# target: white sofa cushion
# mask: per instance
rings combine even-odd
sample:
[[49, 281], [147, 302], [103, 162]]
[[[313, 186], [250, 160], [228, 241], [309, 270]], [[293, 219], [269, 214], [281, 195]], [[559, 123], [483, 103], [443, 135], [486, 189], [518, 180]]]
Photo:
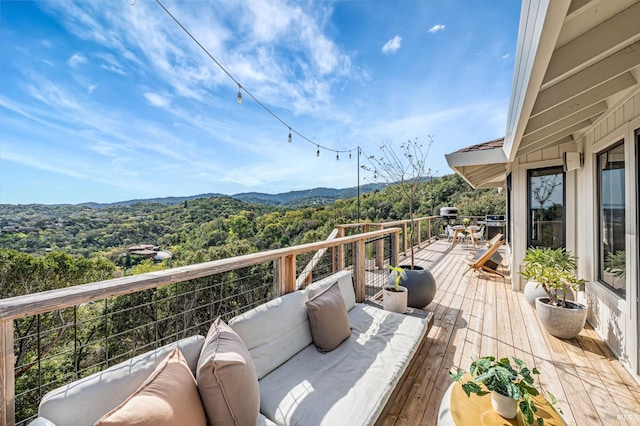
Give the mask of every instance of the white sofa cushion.
[[354, 307], [356, 303], [356, 298], [354, 288], [353, 279], [351, 271], [343, 270], [315, 282], [306, 287], [307, 292], [310, 299], [329, 288], [334, 282], [338, 281], [348, 311]]
[[357, 304], [349, 313], [352, 336], [331, 352], [326, 354], [319, 353], [312, 344], [259, 381], [261, 394], [261, 412], [280, 425], [367, 425], [375, 422], [427, 331], [427, 324], [425, 319], [390, 312], [364, 304]]
[[[158, 364], [175, 348], [176, 343], [168, 345], [124, 361], [109, 368], [51, 391], [44, 396], [39, 407], [39, 416], [44, 418], [58, 425], [84, 425], [93, 424], [105, 414], [120, 404], [140, 386], [155, 369]], [[202, 345], [205, 338], [199, 334], [177, 341], [178, 346], [183, 354], [192, 372], [195, 370]]]
[[242, 339], [249, 351], [255, 364], [258, 379], [263, 377], [286, 361], [292, 356], [312, 343], [312, 339], [305, 302], [308, 300], [306, 291], [297, 291], [277, 298], [233, 318], [229, 324]]
[[96, 422], [95, 426], [126, 426], [130, 425], [145, 426], [173, 426], [177, 424], [186, 424], [194, 426], [207, 426], [207, 419], [198, 392], [195, 379], [179, 348], [175, 349], [162, 361], [140, 387], [121, 404]]

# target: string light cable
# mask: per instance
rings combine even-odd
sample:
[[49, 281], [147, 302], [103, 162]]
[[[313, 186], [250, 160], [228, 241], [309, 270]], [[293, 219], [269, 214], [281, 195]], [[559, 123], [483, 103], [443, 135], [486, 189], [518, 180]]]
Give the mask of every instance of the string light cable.
[[[242, 91], [247, 95], [270, 115], [288, 129], [288, 142], [292, 142], [292, 133], [298, 136], [303, 140], [317, 147], [316, 156], [320, 157], [320, 149], [336, 153], [336, 160], [339, 160], [339, 153], [348, 153], [350, 159], [352, 151], [356, 151], [357, 148], [339, 150], [324, 146], [310, 139], [287, 123], [266, 105], [262, 102], [233, 76], [196, 38], [164, 5], [160, 0], [154, 0], [167, 14], [191, 39], [238, 87], [237, 101], [240, 105], [243, 100]], [[135, 0], [133, 0], [128, 4], [135, 5]], [[360, 148], [359, 152], [361, 155], [362, 151]]]

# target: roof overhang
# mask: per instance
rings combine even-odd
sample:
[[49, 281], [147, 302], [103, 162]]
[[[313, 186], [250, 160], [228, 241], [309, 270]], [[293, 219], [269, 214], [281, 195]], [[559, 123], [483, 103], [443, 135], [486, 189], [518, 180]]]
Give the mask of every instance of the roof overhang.
[[[577, 140], [599, 123], [598, 119], [617, 107], [640, 89], [640, 0], [523, 0], [511, 95], [503, 148], [505, 171], [516, 158], [551, 147]], [[497, 170], [494, 154], [479, 155], [457, 152], [446, 157], [449, 165], [475, 187], [483, 187], [496, 182], [473, 177], [482, 175], [475, 168], [480, 167]], [[487, 172], [486, 176], [493, 180], [493, 173]]]

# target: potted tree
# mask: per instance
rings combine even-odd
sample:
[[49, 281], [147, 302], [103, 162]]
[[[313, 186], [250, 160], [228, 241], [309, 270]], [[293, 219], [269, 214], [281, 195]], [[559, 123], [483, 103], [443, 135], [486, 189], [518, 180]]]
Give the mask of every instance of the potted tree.
[[[524, 292], [525, 298], [530, 305], [535, 308], [536, 306], [535, 300], [539, 297], [544, 297], [548, 295], [543, 286], [540, 285], [540, 280], [544, 272], [546, 267], [554, 267], [562, 269], [560, 270], [573, 271], [576, 267], [576, 258], [565, 250], [561, 249], [530, 247], [527, 250], [523, 259], [524, 267], [520, 274], [528, 280], [524, 288]], [[575, 300], [573, 291], [566, 289], [561, 298], [568, 300]], [[557, 296], [559, 295], [556, 289], [550, 290]]]
[[527, 278], [536, 281], [545, 294], [535, 298], [535, 305], [539, 320], [549, 333], [559, 338], [568, 339], [576, 337], [585, 325], [587, 312], [586, 306], [573, 300], [573, 291], [577, 291], [579, 287], [586, 281], [576, 277], [575, 272], [577, 265], [577, 257], [564, 248], [553, 249], [549, 248], [539, 249], [530, 248], [527, 252], [530, 260], [521, 274]]
[[392, 270], [390, 275], [393, 279], [393, 284], [385, 285], [383, 288], [383, 309], [394, 312], [403, 313], [407, 312], [408, 291], [406, 287], [400, 285], [402, 276], [406, 273], [404, 269], [399, 267], [395, 267], [390, 265], [388, 269]]
[[[504, 418], [511, 419], [515, 417], [519, 408], [523, 418], [528, 424], [533, 424], [535, 419], [538, 425], [544, 425], [544, 419], [536, 414], [539, 409], [532, 398], [542, 393], [535, 387], [533, 375], [540, 375], [539, 371], [534, 367], [531, 371], [523, 361], [513, 356], [513, 360], [516, 366], [512, 366], [508, 358], [503, 358], [499, 360], [492, 356], [486, 356], [474, 360], [470, 367], [469, 374], [473, 380], [465, 379], [466, 373], [459, 369], [457, 373], [449, 372], [450, 376], [453, 380], [461, 383], [463, 390], [469, 398], [472, 393], [481, 396], [491, 393], [493, 409]], [[548, 391], [548, 404], [552, 406], [556, 404], [556, 397]]]
[[[433, 140], [429, 135], [429, 141], [425, 149], [418, 139], [401, 144], [398, 153], [389, 143], [381, 144], [380, 149], [382, 153], [381, 157], [368, 156], [369, 165], [361, 165], [362, 168], [373, 173], [375, 179], [380, 179], [385, 181], [405, 199], [408, 205], [409, 225], [410, 265], [398, 265], [406, 271], [400, 275], [400, 284], [408, 289], [408, 306], [416, 308], [423, 308], [433, 300], [436, 292], [435, 280], [429, 271], [415, 264], [415, 254], [414, 250], [416, 237], [415, 209], [421, 185], [430, 174], [430, 170], [426, 163]], [[388, 279], [391, 285], [398, 277], [392, 273]]]

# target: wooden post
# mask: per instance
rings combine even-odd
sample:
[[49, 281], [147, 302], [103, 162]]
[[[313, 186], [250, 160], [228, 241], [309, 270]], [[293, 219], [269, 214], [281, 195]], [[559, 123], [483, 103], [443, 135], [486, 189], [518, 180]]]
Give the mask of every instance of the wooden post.
[[290, 255], [286, 255], [275, 260], [274, 261], [274, 275], [277, 285], [277, 292], [279, 296], [295, 291], [296, 283], [296, 269], [295, 267], [296, 257], [295, 253]]
[[0, 402], [0, 426], [13, 426], [15, 423], [15, 401], [14, 356], [14, 340], [13, 319], [8, 320], [0, 320], [0, 351], [2, 355], [0, 358]]
[[[345, 245], [341, 244], [337, 246], [337, 262], [336, 269], [332, 272], [336, 272], [341, 271], [345, 268], [344, 253], [344, 246]], [[338, 227], [338, 233], [337, 237], [340, 238], [345, 236], [345, 229], [342, 227]]]
[[353, 270], [356, 294], [356, 299], [358, 302], [362, 302], [366, 299], [365, 278], [365, 263], [366, 255], [364, 238], [353, 243], [354, 261], [353, 260], [354, 265]]
[[[375, 242], [375, 251], [376, 255], [375, 260], [376, 268], [381, 269], [385, 268], [384, 261], [384, 239], [381, 238]], [[376, 225], [376, 230], [382, 230], [384, 229], [383, 225]]]
[[408, 247], [407, 222], [403, 222], [402, 226], [403, 234], [403, 252], [405, 255], [408, 251]]
[[416, 230], [418, 238], [417, 239], [417, 246], [419, 250], [421, 247], [421, 222], [419, 219], [417, 222]]
[[429, 244], [431, 243], [432, 233], [432, 219], [431, 216], [428, 220], [428, 238]]
[[390, 236], [391, 240], [390, 259], [390, 264], [393, 266], [398, 266], [399, 260], [399, 232], [395, 232]]

